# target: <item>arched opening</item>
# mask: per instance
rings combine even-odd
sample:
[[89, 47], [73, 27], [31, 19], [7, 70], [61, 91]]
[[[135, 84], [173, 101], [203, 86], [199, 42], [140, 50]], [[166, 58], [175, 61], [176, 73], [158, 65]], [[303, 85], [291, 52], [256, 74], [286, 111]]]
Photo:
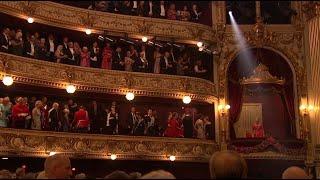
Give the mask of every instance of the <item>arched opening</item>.
[[[294, 72], [284, 57], [277, 53], [271, 50], [263, 48], [259, 49], [260, 54], [260, 58], [257, 58], [258, 49], [256, 48], [242, 50], [229, 65], [227, 73], [228, 93], [227, 97], [228, 101], [231, 106], [229, 119], [230, 135], [231, 139], [242, 138], [245, 136], [239, 136], [239, 132], [236, 132], [240, 120], [252, 118], [250, 122], [245, 122], [250, 126], [249, 132], [241, 132], [246, 134], [245, 138], [251, 137], [253, 123], [256, 121], [252, 119], [260, 119], [266, 136], [267, 134], [279, 139], [290, 139], [296, 137], [295, 122], [295, 95]], [[279, 84], [259, 83], [245, 87], [241, 82], [243, 77], [248, 78], [252, 75], [255, 69], [260, 63], [266, 66], [271, 75], [279, 78], [281, 77], [285, 79], [284, 84], [280, 85]], [[245, 59], [244, 53], [253, 53], [253, 59]]]

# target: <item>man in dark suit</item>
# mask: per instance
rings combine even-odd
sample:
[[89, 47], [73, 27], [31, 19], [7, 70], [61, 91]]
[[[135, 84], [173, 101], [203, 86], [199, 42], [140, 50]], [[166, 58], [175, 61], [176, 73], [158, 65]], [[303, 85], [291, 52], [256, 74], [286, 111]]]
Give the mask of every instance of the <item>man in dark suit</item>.
[[170, 57], [170, 53], [166, 51], [164, 57], [161, 58], [160, 63], [160, 73], [163, 74], [168, 74], [172, 75], [175, 74], [175, 68], [174, 63]]
[[101, 121], [101, 114], [100, 114], [102, 110], [101, 106], [94, 100], [90, 103], [88, 110], [89, 117], [90, 121], [90, 129], [91, 133], [100, 133], [100, 128], [102, 125], [100, 119]]
[[101, 57], [100, 48], [98, 47], [98, 43], [96, 42], [94, 42], [92, 47], [90, 51], [90, 67], [96, 68], [100, 68], [101, 62]]
[[68, 48], [66, 52], [67, 57], [68, 55], [67, 62], [66, 64], [73, 65], [78, 65], [80, 60], [80, 57], [76, 55], [75, 51], [73, 47], [73, 42], [69, 42], [68, 44]]
[[25, 53], [24, 53], [26, 57], [34, 58], [35, 56], [35, 52], [36, 48], [35, 43], [35, 36], [31, 35], [30, 37], [30, 34], [27, 38], [27, 40], [24, 44], [24, 49]]
[[0, 50], [2, 52], [8, 52], [9, 44], [9, 35], [10, 29], [8, 28], [4, 28], [2, 34], [0, 36], [0, 47], [1, 45]]
[[113, 57], [112, 62], [112, 69], [115, 70], [119, 70], [123, 71], [124, 69], [124, 59], [121, 53], [121, 47], [118, 46], [112, 57]]
[[47, 58], [49, 61], [54, 62], [55, 59], [54, 54], [56, 50], [57, 46], [57, 42], [56, 44], [53, 34], [49, 34], [45, 44], [46, 44]]
[[131, 107], [131, 113], [130, 111], [129, 116], [127, 126], [125, 129], [127, 135], [129, 135], [133, 133], [133, 128], [134, 124], [138, 121], [136, 114], [136, 110], [135, 107]]
[[68, 50], [68, 44], [69, 40], [68, 42], [68, 37], [64, 37], [63, 40], [62, 44], [63, 46], [63, 54], [66, 54]]
[[55, 131], [59, 131], [61, 124], [59, 110], [59, 104], [55, 102], [54, 104], [53, 102], [52, 109], [49, 110], [49, 118], [50, 130]]

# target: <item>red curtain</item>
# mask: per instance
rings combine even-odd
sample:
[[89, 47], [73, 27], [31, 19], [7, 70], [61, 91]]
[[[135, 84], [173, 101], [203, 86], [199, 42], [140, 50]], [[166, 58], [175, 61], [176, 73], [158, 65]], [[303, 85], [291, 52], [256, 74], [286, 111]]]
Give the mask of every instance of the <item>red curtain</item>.
[[229, 111], [229, 127], [230, 137], [231, 139], [236, 138], [235, 131], [233, 125], [234, 123], [238, 121], [240, 115], [242, 103], [242, 86], [239, 85], [241, 84], [229, 82], [229, 104], [231, 107]]

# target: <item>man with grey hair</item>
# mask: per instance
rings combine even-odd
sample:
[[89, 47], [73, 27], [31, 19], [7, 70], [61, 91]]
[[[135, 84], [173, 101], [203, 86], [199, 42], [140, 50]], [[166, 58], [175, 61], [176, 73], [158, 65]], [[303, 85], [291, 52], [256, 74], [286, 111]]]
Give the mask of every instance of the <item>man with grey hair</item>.
[[282, 179], [311, 179], [311, 177], [307, 175], [307, 174], [302, 168], [294, 166], [288, 168], [283, 172], [282, 177]]
[[246, 178], [248, 169], [247, 170], [247, 165], [244, 159], [237, 152], [231, 151], [221, 151], [213, 154], [210, 159], [209, 163], [209, 167], [211, 176], [211, 178], [215, 179], [234, 178]]
[[61, 123], [59, 113], [59, 104], [56, 102], [54, 102], [51, 109], [50, 109], [48, 113], [49, 113], [49, 118], [50, 130], [55, 131], [59, 131], [59, 125], [61, 125]]
[[170, 172], [162, 170], [156, 170], [158, 171], [153, 171], [142, 176], [140, 179], [176, 179], [175, 176], [170, 173]]
[[49, 156], [46, 160], [44, 164], [44, 168], [46, 177], [49, 179], [67, 179], [71, 177], [72, 173], [71, 168], [71, 164], [69, 158], [60, 154], [54, 154], [56, 155]]

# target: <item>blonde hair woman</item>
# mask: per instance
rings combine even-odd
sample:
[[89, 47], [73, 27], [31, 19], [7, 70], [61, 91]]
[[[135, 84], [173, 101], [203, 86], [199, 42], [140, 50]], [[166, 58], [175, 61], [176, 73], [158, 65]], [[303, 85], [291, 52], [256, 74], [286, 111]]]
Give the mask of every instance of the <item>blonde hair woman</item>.
[[61, 63], [61, 61], [63, 58], [67, 58], [67, 55], [64, 55], [63, 50], [63, 46], [62, 45], [58, 45], [57, 50], [55, 52], [55, 56], [57, 60], [56, 62], [59, 63]]
[[35, 102], [35, 106], [32, 111], [32, 122], [31, 127], [32, 129], [41, 130], [41, 114], [42, 102], [39, 100]]

